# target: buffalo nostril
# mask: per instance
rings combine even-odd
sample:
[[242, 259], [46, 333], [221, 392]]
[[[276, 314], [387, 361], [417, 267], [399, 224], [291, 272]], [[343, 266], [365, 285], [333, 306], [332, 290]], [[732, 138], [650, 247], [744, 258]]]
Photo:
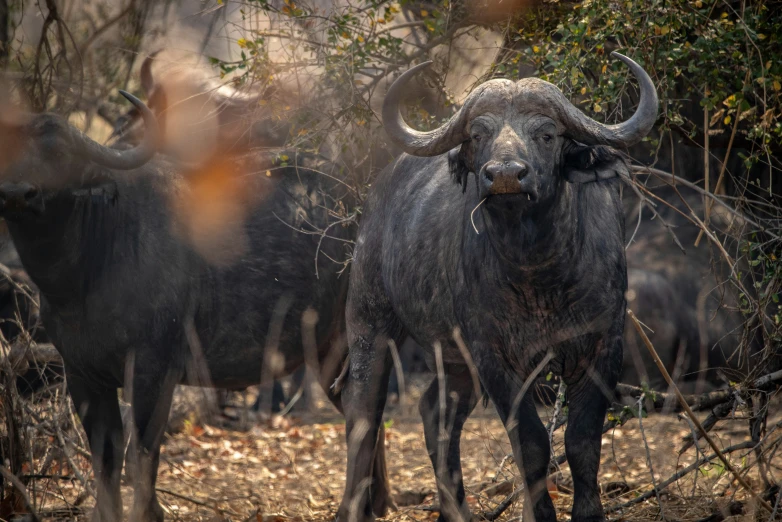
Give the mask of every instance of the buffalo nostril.
[[497, 177], [503, 175], [505, 169], [503, 165], [493, 164], [489, 166], [484, 170], [484, 175], [489, 182], [494, 182]]
[[25, 200], [31, 200], [38, 196], [39, 192], [37, 188], [31, 187], [25, 192], [24, 196]]

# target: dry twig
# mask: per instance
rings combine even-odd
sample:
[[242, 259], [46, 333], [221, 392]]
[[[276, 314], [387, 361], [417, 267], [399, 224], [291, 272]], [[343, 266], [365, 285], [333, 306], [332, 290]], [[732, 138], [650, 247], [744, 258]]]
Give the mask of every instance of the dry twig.
[[641, 337], [670, 388], [673, 389], [681, 405], [684, 410], [701, 433], [706, 441], [712, 448], [724, 465], [734, 476], [739, 483], [768, 513], [772, 513], [773, 510], [769, 503], [756, 494], [743, 476], [734, 468], [708, 433], [703, 427], [670, 376], [656, 351], [632, 311], [628, 309], [628, 315], [633, 322], [633, 324]]
[[40, 522], [40, 518], [36, 512], [24, 484], [9, 470], [4, 465], [0, 464], [0, 472], [14, 487], [21, 496], [25, 505], [25, 508], [32, 517], [35, 522]]

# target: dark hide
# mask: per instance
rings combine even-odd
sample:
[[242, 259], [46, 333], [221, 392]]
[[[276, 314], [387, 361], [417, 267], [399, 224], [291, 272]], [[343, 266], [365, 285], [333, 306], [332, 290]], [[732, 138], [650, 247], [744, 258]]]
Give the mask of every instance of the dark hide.
[[[372, 456], [386, 398], [385, 384], [391, 365], [387, 340], [399, 343], [408, 333], [426, 350], [431, 369], [439, 369], [446, 383], [436, 377], [420, 402], [427, 445], [438, 480], [442, 521], [470, 520], [461, 473], [459, 442], [462, 426], [478, 400], [466, 363], [454, 340], [454, 328], [458, 326], [480, 377], [480, 382], [504, 421], [526, 484], [525, 514], [540, 522], [557, 519], [545, 483], [550, 452], [546, 430], [535, 412], [532, 389], [525, 390], [525, 381], [550, 371], [562, 376], [568, 385], [569, 424], [566, 434], [566, 450], [576, 487], [572, 520], [604, 520], [597, 482], [602, 424], [611, 393], [621, 369], [627, 281], [624, 250], [624, 221], [617, 173], [626, 168], [620, 156], [606, 148], [582, 146], [559, 136], [552, 145], [553, 161], [528, 155], [535, 199], [526, 194], [491, 196], [482, 204], [481, 181], [465, 173], [482, 171], [478, 145], [467, 143], [449, 153], [427, 159], [404, 155], [378, 177], [366, 201], [352, 268], [347, 313], [351, 365], [343, 399], [346, 407], [349, 454], [346, 490], [338, 516], [343, 522], [371, 518], [371, 494], [364, 489], [372, 470]], [[445, 386], [446, 420], [440, 419], [439, 385]], [[440, 422], [446, 422], [449, 439], [438, 443]], [[541, 365], [550, 350], [551, 361]], [[587, 179], [582, 173], [598, 173]]]
[[[41, 295], [41, 316], [47, 333], [63, 357], [69, 391], [89, 439], [98, 491], [94, 520], [114, 521], [122, 518], [119, 478], [123, 459], [123, 438], [117, 390], [124, 385], [132, 406], [138, 445], [135, 494], [131, 521], [163, 520], [154, 490], [161, 441], [175, 384], [187, 383], [237, 389], [290, 373], [308, 360], [333, 403], [341, 410], [341, 401], [328, 387], [340, 372], [346, 353], [342, 323], [348, 278], [337, 261], [346, 258], [347, 241], [355, 234], [350, 226], [333, 226], [324, 240], [314, 228], [324, 229], [338, 219], [340, 199], [351, 205], [350, 192], [334, 165], [289, 153], [295, 165], [277, 168], [269, 156], [250, 154], [221, 162], [212, 178], [210, 172], [190, 172], [160, 156], [135, 170], [119, 172], [100, 167], [76, 155], [69, 146], [64, 120], [43, 114], [18, 131], [27, 137], [22, 154], [1, 176], [0, 205], [22, 262]], [[386, 492], [384, 457], [381, 450], [375, 470], [378, 515], [385, 510]], [[304, 329], [302, 316], [308, 308], [317, 312], [317, 324]], [[215, 210], [213, 221], [197, 221]]]
[[[669, 372], [679, 383], [696, 374], [698, 367], [698, 351], [699, 341], [697, 320], [694, 311], [681, 302], [680, 295], [668, 279], [654, 271], [628, 267], [628, 290], [627, 294], [628, 308], [638, 315], [640, 321], [648, 328], [646, 332]], [[646, 383], [659, 391], [665, 389], [666, 385], [650, 353], [641, 340], [634, 326], [629, 321], [625, 326], [624, 361], [621, 381], [630, 384]]]

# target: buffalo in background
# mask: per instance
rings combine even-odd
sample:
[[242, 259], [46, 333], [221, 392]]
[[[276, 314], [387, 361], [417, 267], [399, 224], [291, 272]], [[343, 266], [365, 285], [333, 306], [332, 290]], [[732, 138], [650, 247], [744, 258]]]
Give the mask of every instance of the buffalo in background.
[[[292, 104], [293, 100], [278, 99], [286, 94], [273, 85], [249, 92], [238, 90], [213, 78], [198, 67], [175, 67], [170, 61], [173, 57], [159, 49], [144, 59], [139, 70], [140, 84], [149, 107], [156, 115], [161, 131], [161, 148], [172, 155], [192, 162], [203, 161], [216, 154], [230, 153], [257, 146], [282, 147], [289, 136], [290, 116], [278, 105]], [[138, 143], [143, 137], [144, 127], [140, 112], [133, 106], [115, 122], [113, 135], [121, 138], [123, 143]], [[161, 61], [157, 76], [152, 68]], [[267, 103], [274, 96], [275, 104]]]
[[[117, 520], [121, 517], [120, 476], [123, 458], [123, 437], [117, 391], [122, 386], [132, 405], [138, 479], [130, 520], [160, 520], [164, 517], [154, 491], [162, 435], [175, 384], [184, 383], [240, 388], [290, 373], [307, 361], [316, 371], [328, 396], [340, 410], [340, 399], [329, 387], [341, 370], [345, 354], [342, 326], [347, 277], [341, 276], [343, 256], [350, 226], [339, 226], [341, 202], [352, 197], [335, 166], [314, 158], [292, 156], [292, 165], [281, 167], [273, 156], [257, 153], [221, 158], [196, 170], [182, 166], [176, 159], [154, 155], [157, 137], [155, 116], [141, 102], [126, 94], [143, 115], [147, 133], [138, 147], [107, 148], [94, 142], [56, 115], [44, 114], [3, 121], [4, 144], [0, 207], [25, 270], [40, 291], [41, 315], [46, 332], [62, 355], [69, 392], [87, 434], [97, 481], [96, 520]], [[388, 493], [382, 447], [375, 466], [376, 514], [384, 513]], [[320, 233], [335, 222], [325, 237]]]
[[[703, 215], [703, 197], [684, 187], [675, 188], [649, 179], [649, 185], [652, 192], [670, 205], [658, 204], [659, 218], [653, 220], [650, 210], [643, 208], [640, 222], [638, 200], [632, 192], [625, 198], [626, 240], [632, 240], [626, 251], [628, 268], [628, 306], [649, 329], [648, 335], [669, 372], [686, 388], [696, 387], [693, 391], [704, 391], [708, 387], [726, 385], [725, 374], [721, 376], [717, 370], [727, 373], [745, 367], [748, 361], [738, 358], [737, 349], [745, 342], [749, 342], [751, 351], [758, 348], [752, 338], [744, 339], [743, 318], [739, 310], [737, 291], [729, 282], [729, 268], [710, 242], [704, 238], [699, 244], [695, 245], [700, 229], [686, 218], [690, 209]], [[647, 382], [656, 390], [666, 387], [650, 355], [632, 326], [628, 324], [625, 330], [625, 346], [623, 382], [632, 383]], [[732, 223], [715, 208], [710, 225], [717, 230], [727, 230]], [[675, 244], [672, 233], [676, 236], [684, 251]], [[672, 228], [669, 232], [661, 220]]]

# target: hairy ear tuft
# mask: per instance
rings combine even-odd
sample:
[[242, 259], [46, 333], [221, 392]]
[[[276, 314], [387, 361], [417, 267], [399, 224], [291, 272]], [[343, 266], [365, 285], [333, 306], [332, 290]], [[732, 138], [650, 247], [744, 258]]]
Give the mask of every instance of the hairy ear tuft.
[[470, 173], [468, 153], [469, 147], [469, 143], [464, 143], [458, 148], [451, 149], [448, 153], [448, 164], [451, 175], [455, 183], [461, 185], [464, 193], [467, 187], [467, 181]]
[[611, 179], [624, 175], [629, 175], [629, 169], [623, 156], [615, 150], [609, 147], [600, 145], [594, 146], [589, 146], [574, 142], [570, 150], [566, 152], [562, 169], [564, 178], [570, 183], [585, 183]]

